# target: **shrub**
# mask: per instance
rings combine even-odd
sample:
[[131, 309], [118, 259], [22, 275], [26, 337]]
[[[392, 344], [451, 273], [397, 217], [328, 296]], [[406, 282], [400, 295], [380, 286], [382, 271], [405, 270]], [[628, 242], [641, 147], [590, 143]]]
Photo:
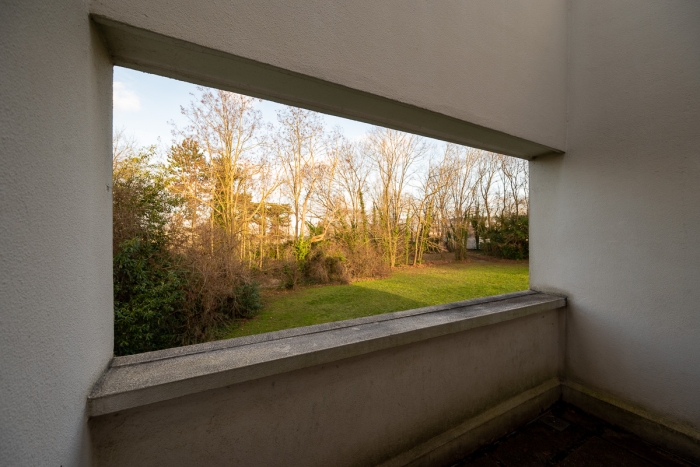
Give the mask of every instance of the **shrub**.
[[346, 260], [341, 252], [329, 246], [324, 245], [314, 248], [303, 268], [307, 279], [314, 283], [326, 284], [332, 282], [345, 283], [349, 283], [350, 279], [349, 275], [344, 264]]
[[115, 355], [125, 355], [162, 349], [207, 340], [216, 325], [228, 318], [251, 318], [262, 308], [258, 284], [250, 280], [248, 271], [222, 242], [215, 243], [224, 245], [204, 254], [196, 248], [189, 248], [178, 243], [178, 234], [167, 227], [171, 217], [181, 204], [181, 200], [169, 194], [165, 188], [166, 182], [162, 173], [149, 167], [149, 161], [154, 154], [152, 150], [115, 161], [113, 181], [113, 226], [115, 243], [113, 261], [115, 317]]
[[115, 355], [123, 355], [144, 352], [171, 347], [179, 343], [183, 322], [182, 312], [185, 296], [183, 286], [186, 282], [185, 272], [179, 268], [170, 254], [158, 242], [148, 242], [138, 238], [122, 241], [118, 252], [114, 257], [113, 272], [114, 276], [115, 338]]
[[303, 263], [307, 257], [311, 250], [311, 243], [308, 239], [300, 238], [293, 242], [292, 247], [294, 254], [295, 258], [298, 262]]
[[170, 251], [165, 227], [171, 214], [180, 202], [165, 191], [165, 180], [159, 170], [151, 170], [149, 163], [155, 152], [151, 149], [114, 161], [113, 186], [113, 237], [114, 241], [113, 268], [115, 319], [115, 354], [122, 355], [167, 348], [178, 344], [183, 324], [182, 308], [185, 300], [184, 285], [187, 281], [187, 271], [181, 267], [181, 259]]
[[347, 242], [342, 238], [335, 238], [330, 240], [313, 244], [311, 251], [302, 267], [305, 279], [309, 282], [318, 284], [337, 283], [348, 283], [354, 280], [367, 278], [386, 277], [390, 272], [389, 266], [378, 249], [369, 242]]
[[258, 283], [254, 282], [246, 282], [236, 288], [233, 295], [235, 302], [234, 307], [237, 316], [243, 318], [251, 318], [258, 314], [263, 306]]
[[386, 277], [391, 273], [390, 268], [381, 251], [375, 246], [368, 242], [357, 245], [352, 248], [347, 248], [346, 261], [345, 265], [347, 273], [352, 280]]
[[484, 251], [488, 254], [500, 258], [520, 260], [528, 259], [529, 253], [528, 216], [504, 216], [496, 222], [489, 228], [485, 230], [482, 236], [485, 240], [484, 244]]
[[181, 336], [182, 344], [190, 344], [210, 340], [215, 333], [216, 327], [223, 322], [232, 318], [249, 318], [257, 314], [262, 307], [258, 283], [252, 280], [244, 264], [226, 252], [226, 248], [215, 248], [213, 253], [203, 253], [197, 248], [183, 250], [182, 255], [188, 271], [187, 280], [183, 285], [186, 297], [182, 310], [186, 323]]
[[289, 289], [294, 289], [298, 285], [302, 278], [302, 271], [300, 266], [300, 262], [295, 259], [291, 259], [283, 262], [281, 269], [281, 283], [284, 288]]

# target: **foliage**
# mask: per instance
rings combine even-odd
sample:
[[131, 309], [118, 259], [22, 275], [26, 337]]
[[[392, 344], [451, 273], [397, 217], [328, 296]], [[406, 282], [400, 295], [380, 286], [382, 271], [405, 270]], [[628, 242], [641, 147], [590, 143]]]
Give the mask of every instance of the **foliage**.
[[304, 268], [306, 278], [311, 282], [319, 284], [338, 283], [349, 283], [350, 279], [345, 265], [346, 259], [340, 250], [330, 245], [320, 245], [315, 247], [313, 252], [309, 257]]
[[165, 180], [160, 172], [151, 169], [150, 163], [154, 153], [153, 147], [136, 154], [126, 154], [121, 160], [115, 160], [113, 175], [113, 225], [115, 245], [113, 259], [115, 321], [115, 354], [122, 355], [155, 350], [177, 345], [183, 322], [181, 314], [185, 296], [183, 288], [187, 282], [186, 273], [179, 265], [177, 257], [169, 251], [166, 227], [170, 215], [180, 202], [165, 189]]
[[484, 231], [483, 237], [485, 240], [483, 248], [486, 253], [493, 256], [501, 258], [519, 260], [528, 259], [529, 253], [528, 216], [514, 216], [505, 216], [499, 219], [489, 228]]
[[292, 289], [300, 285], [343, 283], [387, 276], [393, 269], [421, 265], [424, 254], [453, 251], [458, 260], [465, 259], [472, 236], [493, 255], [511, 258], [527, 258], [528, 162], [453, 144], [437, 145], [417, 136], [377, 127], [358, 142], [349, 141], [337, 130], [328, 132], [321, 117], [310, 111], [288, 107], [278, 112], [277, 124], [266, 124], [257, 106], [259, 100], [233, 93], [201, 88], [189, 106], [180, 108], [189, 125], [173, 131], [177, 139], [166, 151], [163, 163], [156, 163], [155, 147], [136, 152], [131, 146], [120, 145], [119, 133], [114, 144], [114, 262], [118, 352], [133, 352], [207, 340], [222, 322], [252, 317], [262, 309], [257, 281]]
[[114, 159], [113, 166], [113, 242], [115, 254], [123, 241], [134, 238], [139, 238], [164, 245], [167, 241], [166, 236], [166, 227], [171, 215], [180, 203], [180, 199], [172, 195], [167, 189], [167, 182], [163, 167], [154, 163], [155, 147], [151, 146], [138, 153], [130, 151], [120, 157]]
[[114, 257], [115, 355], [125, 355], [167, 348], [177, 345], [183, 324], [182, 312], [185, 295], [183, 289], [187, 282], [186, 273], [179, 267], [162, 242], [154, 242], [138, 237], [123, 241]]
[[296, 261], [303, 264], [311, 250], [311, 242], [307, 239], [303, 238], [299, 238], [292, 243], [292, 247]]
[[263, 307], [262, 298], [261, 299], [259, 284], [255, 282], [246, 282], [236, 288], [233, 295], [235, 298], [234, 308], [237, 316], [244, 318], [251, 318], [257, 315]]
[[139, 153], [129, 152], [114, 161], [113, 180], [113, 226], [115, 242], [113, 262], [115, 316], [115, 354], [124, 355], [161, 349], [206, 339], [216, 325], [230, 318], [255, 316], [262, 306], [257, 283], [246, 279], [241, 267], [236, 261], [222, 260], [223, 255], [200, 255], [198, 250], [181, 245], [180, 238], [172, 220], [184, 203], [168, 189], [168, 176], [163, 167], [152, 163], [154, 151], [150, 148]]

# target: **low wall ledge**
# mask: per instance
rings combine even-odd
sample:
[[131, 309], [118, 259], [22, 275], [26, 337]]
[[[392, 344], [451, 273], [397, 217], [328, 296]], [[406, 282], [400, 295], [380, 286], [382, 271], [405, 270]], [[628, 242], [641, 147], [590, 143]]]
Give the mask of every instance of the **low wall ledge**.
[[88, 414], [93, 417], [103, 415], [260, 378], [404, 345], [564, 307], [567, 301], [564, 297], [532, 291], [514, 293], [318, 325], [128, 356], [114, 358], [106, 372], [94, 387], [88, 399]]

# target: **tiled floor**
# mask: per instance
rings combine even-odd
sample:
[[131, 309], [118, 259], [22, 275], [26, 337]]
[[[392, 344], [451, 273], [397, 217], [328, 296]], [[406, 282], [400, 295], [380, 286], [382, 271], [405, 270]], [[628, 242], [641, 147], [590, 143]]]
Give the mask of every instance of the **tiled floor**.
[[697, 465], [682, 459], [655, 446], [646, 443], [634, 435], [612, 426], [567, 404], [557, 403], [547, 413], [512, 433], [490, 445], [483, 448], [457, 463], [452, 467], [538, 467], [542, 466], [575, 467], [667, 467], [698, 467]]

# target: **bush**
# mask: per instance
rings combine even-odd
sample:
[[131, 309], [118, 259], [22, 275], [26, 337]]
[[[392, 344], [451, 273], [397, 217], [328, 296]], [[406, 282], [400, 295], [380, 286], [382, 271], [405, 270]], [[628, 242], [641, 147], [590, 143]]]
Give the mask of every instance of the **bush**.
[[298, 285], [302, 278], [303, 274], [300, 266], [300, 262], [295, 259], [291, 259], [283, 262], [281, 266], [281, 284], [284, 288], [289, 289], [294, 289]]
[[390, 274], [390, 269], [378, 247], [374, 246], [371, 241], [363, 242], [358, 241], [352, 242], [339, 235], [328, 239], [311, 243], [307, 239], [288, 243], [284, 249], [284, 259], [277, 262], [267, 271], [270, 275], [281, 278], [280, 285], [288, 290], [300, 285], [339, 283], [346, 284], [353, 280], [370, 278], [385, 277]]
[[379, 249], [368, 242], [357, 245], [352, 248], [347, 248], [346, 258], [347, 258], [345, 265], [347, 273], [352, 280], [363, 279], [386, 277], [390, 274], [391, 270], [382, 253]]
[[175, 346], [179, 343], [184, 319], [181, 311], [184, 305], [185, 294], [182, 287], [187, 283], [185, 272], [177, 267], [171, 255], [158, 242], [148, 242], [138, 238], [134, 238], [121, 242], [118, 253], [114, 256], [113, 271], [114, 276], [115, 338], [115, 355], [123, 355], [151, 351]]
[[178, 256], [170, 252], [165, 227], [171, 214], [180, 202], [165, 191], [165, 180], [160, 172], [148, 168], [155, 151], [151, 148], [138, 154], [114, 161], [113, 184], [113, 274], [115, 317], [115, 355], [124, 355], [167, 348], [178, 344], [184, 320], [181, 312], [185, 299], [183, 288], [187, 281], [187, 271], [181, 267]]
[[237, 316], [243, 318], [251, 318], [257, 315], [263, 307], [262, 300], [260, 295], [259, 284], [255, 282], [246, 282], [235, 289], [233, 296], [234, 296], [234, 308]]
[[346, 284], [354, 280], [389, 276], [390, 270], [380, 251], [369, 242], [363, 243], [348, 244], [340, 239], [331, 240], [314, 244], [310, 253], [302, 267], [305, 279], [310, 282], [319, 284], [336, 283], [342, 283]]
[[316, 248], [314, 250], [308, 258], [304, 268], [305, 275], [310, 282], [324, 284], [333, 282], [349, 284], [350, 278], [345, 265], [345, 259], [342, 252], [324, 245]]
[[[115, 331], [115, 355], [125, 355], [162, 349], [208, 340], [217, 325], [229, 318], [253, 318], [263, 307], [258, 284], [237, 274], [225, 274], [209, 261], [175, 254], [164, 244], [150, 243], [138, 238], [123, 241], [114, 259]], [[214, 262], [218, 263], [220, 259], [214, 257]]]
[[188, 269], [188, 279], [184, 285], [186, 298], [182, 311], [186, 322], [181, 337], [181, 344], [191, 344], [209, 340], [215, 333], [216, 327], [221, 323], [233, 318], [249, 318], [257, 314], [262, 307], [258, 284], [250, 279], [243, 265], [238, 261], [227, 256], [224, 251], [215, 250], [213, 254], [203, 254], [193, 249], [182, 252]]
[[508, 216], [500, 219], [484, 232], [482, 236], [485, 240], [483, 250], [488, 254], [500, 258], [520, 260], [528, 259], [529, 255], [529, 249], [528, 216]]
[[167, 193], [165, 176], [156, 169], [149, 169], [149, 162], [153, 155], [152, 150], [115, 161], [113, 180], [113, 230], [115, 243], [113, 260], [115, 319], [115, 355], [125, 355], [162, 349], [207, 340], [216, 325], [228, 318], [251, 318], [262, 308], [258, 284], [250, 280], [248, 271], [224, 246], [205, 254], [178, 244], [176, 232], [167, 227], [172, 216], [182, 204], [181, 200]]

